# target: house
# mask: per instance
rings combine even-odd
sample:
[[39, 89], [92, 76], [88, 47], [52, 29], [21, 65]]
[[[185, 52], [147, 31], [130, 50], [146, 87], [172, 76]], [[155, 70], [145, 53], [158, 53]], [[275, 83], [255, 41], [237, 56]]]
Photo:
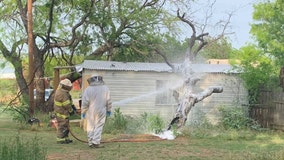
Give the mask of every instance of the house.
[[[94, 74], [98, 74], [102, 76], [106, 84], [110, 89], [114, 108], [120, 107], [121, 112], [125, 115], [140, 115], [145, 112], [158, 114], [163, 117], [169, 120], [174, 116], [177, 103], [174, 99], [172, 90], [180, 87], [183, 83], [181, 75], [177, 73], [173, 73], [171, 68], [165, 63], [149, 63], [105, 61], [85, 60], [82, 65], [82, 92], [88, 86], [87, 79]], [[247, 104], [247, 93], [242, 84], [241, 80], [237, 77], [237, 73], [232, 72], [230, 64], [192, 64], [192, 69], [199, 77], [201, 79], [194, 88], [194, 92], [198, 93], [210, 86], [223, 86], [223, 92], [221, 93], [213, 94], [197, 104], [192, 110], [190, 116], [195, 116], [196, 111], [204, 113], [213, 123], [217, 120], [217, 108], [222, 105], [232, 106], [237, 103], [240, 104]]]

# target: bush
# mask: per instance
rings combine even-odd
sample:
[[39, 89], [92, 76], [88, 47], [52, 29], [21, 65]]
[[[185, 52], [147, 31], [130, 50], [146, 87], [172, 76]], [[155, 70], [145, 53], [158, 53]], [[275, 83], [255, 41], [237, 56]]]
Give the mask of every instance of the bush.
[[259, 128], [257, 124], [250, 118], [248, 112], [248, 108], [244, 107], [220, 107], [219, 110], [221, 113], [221, 125], [226, 129], [238, 129], [236, 130], [248, 128], [255, 129]]
[[16, 136], [15, 139], [12, 139], [6, 140], [2, 138], [1, 137], [0, 150], [0, 155], [1, 159], [10, 160], [32, 160], [30, 159], [37, 160], [41, 160], [46, 159], [46, 154], [47, 156], [46, 149], [40, 146], [39, 139], [36, 137], [27, 142], [25, 140], [25, 142], [18, 136]]
[[139, 116], [128, 116], [126, 117], [128, 122], [127, 125], [126, 131], [125, 132], [129, 134], [136, 134], [145, 133], [145, 132], [147, 129], [147, 118], [148, 114], [146, 113], [144, 113]]
[[154, 132], [157, 134], [161, 132], [164, 128], [164, 122], [160, 116], [152, 114], [144, 113], [137, 117], [125, 116], [121, 113], [119, 108], [116, 108], [114, 112], [114, 116], [112, 117], [107, 118], [106, 123], [104, 127], [104, 133], [111, 134], [119, 134], [123, 133], [128, 134], [136, 134], [150, 132]]
[[162, 132], [164, 128], [164, 122], [162, 118], [158, 115], [151, 114], [147, 116], [148, 131], [153, 132], [156, 134], [158, 134]]
[[120, 108], [116, 108], [114, 111], [114, 116], [112, 117], [108, 117], [106, 121], [106, 123], [104, 127], [104, 133], [115, 134], [120, 133], [124, 133], [126, 129], [127, 124], [127, 120], [126, 119], [123, 115], [120, 110]]

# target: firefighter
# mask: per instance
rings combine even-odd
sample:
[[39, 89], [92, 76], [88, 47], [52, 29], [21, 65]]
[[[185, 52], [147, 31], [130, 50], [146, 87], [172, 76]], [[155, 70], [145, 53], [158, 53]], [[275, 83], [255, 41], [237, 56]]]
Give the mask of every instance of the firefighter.
[[75, 113], [74, 107], [71, 96], [69, 92], [72, 88], [72, 84], [70, 80], [68, 79], [65, 79], [61, 80], [57, 89], [55, 93], [54, 100], [54, 112], [58, 123], [57, 132], [57, 143], [60, 144], [65, 144], [72, 143], [72, 140], [68, 138], [69, 132], [69, 116]]
[[82, 107], [81, 118], [84, 119], [86, 118], [87, 125], [86, 129], [87, 131], [88, 143], [89, 147], [94, 148], [103, 148], [104, 146], [100, 144], [102, 131], [106, 120], [106, 116], [110, 116], [111, 114], [112, 103], [111, 100], [109, 88], [104, 84], [103, 77], [98, 75], [94, 75], [88, 79], [89, 86], [86, 88], [82, 96]]

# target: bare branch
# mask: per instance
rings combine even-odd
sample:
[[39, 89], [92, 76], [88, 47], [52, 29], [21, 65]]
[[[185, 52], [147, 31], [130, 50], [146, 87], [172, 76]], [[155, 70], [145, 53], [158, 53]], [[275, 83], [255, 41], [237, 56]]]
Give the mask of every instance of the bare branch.
[[[159, 1], [160, 0], [152, 0], [148, 1], [150, 0], [145, 0], [145, 1], [141, 7], [142, 8], [143, 8], [156, 5]], [[165, 2], [165, 0], [161, 3], [164, 4]]]
[[104, 44], [102, 45], [93, 52], [90, 54], [95, 55], [103, 55], [103, 53], [107, 51], [108, 47], [107, 44]]
[[94, 0], [92, 0], [90, 4], [90, 6], [89, 10], [81, 19], [72, 29], [72, 38], [68, 41], [67, 41], [60, 43], [53, 43], [48, 46], [45, 49], [57, 47], [66, 47], [72, 45], [78, 37], [77, 36], [76, 32], [77, 28], [78, 28], [83, 24], [85, 23], [87, 18], [91, 15], [94, 4], [95, 3]]
[[175, 69], [174, 65], [171, 64], [167, 58], [164, 53], [162, 53], [159, 49], [155, 48], [157, 49], [154, 49], [156, 53], [160, 55], [161, 57], [162, 55], [162, 57], [167, 64], [167, 65], [171, 67], [174, 72], [175, 70]]
[[52, 0], [50, 7], [49, 16], [49, 21], [50, 23], [47, 31], [47, 35], [46, 42], [48, 46], [50, 43], [50, 34], [52, 29], [53, 19], [53, 12], [54, 4], [55, 0]]
[[188, 20], [184, 18], [185, 16], [185, 12], [182, 17], [181, 15], [180, 17], [180, 13], [178, 8], [177, 13], [177, 17], [182, 21], [189, 25], [191, 28], [193, 33], [192, 34], [192, 35], [196, 35], [196, 30], [194, 24]]
[[24, 7], [24, 5], [23, 5], [21, 0], [17, 0], [17, 4], [20, 12], [21, 19], [24, 25], [26, 31], [27, 33], [28, 28], [27, 30], [28, 26], [27, 21], [27, 4], [26, 6], [25, 4], [26, 7]]

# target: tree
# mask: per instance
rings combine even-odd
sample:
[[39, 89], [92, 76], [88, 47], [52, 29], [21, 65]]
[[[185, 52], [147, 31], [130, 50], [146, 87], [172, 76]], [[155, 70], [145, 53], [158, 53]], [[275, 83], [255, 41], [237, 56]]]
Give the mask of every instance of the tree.
[[256, 44], [250, 44], [242, 48], [238, 51], [233, 52], [232, 57], [235, 66], [237, 68], [242, 72], [241, 77], [244, 81], [245, 85], [249, 92], [249, 101], [251, 105], [257, 103], [260, 89], [268, 89], [275, 88], [279, 86], [279, 81], [278, 77], [279, 75], [280, 69], [284, 64], [283, 60], [284, 56], [283, 52], [284, 50], [283, 46], [284, 40], [282, 35], [283, 23], [283, 18], [284, 2], [280, 0], [277, 0], [272, 2], [268, 1], [265, 1], [254, 5], [253, 20], [250, 31], [253, 37], [256, 41]]
[[283, 67], [284, 63], [284, 51], [283, 42], [284, 44], [283, 32], [282, 34], [284, 19], [282, 18], [284, 15], [284, 2], [281, 0], [277, 0], [272, 2], [270, 1], [265, 1], [254, 5], [254, 10], [253, 15], [254, 23], [251, 24], [251, 33], [256, 40], [258, 44], [257, 48], [258, 47], [261, 48], [265, 54], [266, 54], [271, 58], [278, 64]]
[[[201, 79], [197, 76], [192, 69], [191, 64], [195, 62], [197, 57], [200, 52], [208, 43], [207, 38], [209, 34], [208, 32], [205, 32], [206, 24], [201, 25], [204, 27], [198, 28], [198, 24], [193, 21], [191, 17], [187, 17], [185, 13], [181, 14], [181, 12], [179, 9], [175, 12], [178, 19], [187, 25], [187, 28], [191, 30], [190, 38], [187, 39], [187, 49], [184, 55], [184, 60], [182, 64], [178, 66], [174, 65], [169, 61], [165, 55], [164, 51], [159, 48], [155, 48], [156, 53], [162, 56], [168, 65], [172, 68], [174, 72], [181, 73], [183, 77], [184, 82], [180, 92], [174, 90], [174, 95], [176, 100], [178, 104], [175, 116], [169, 125], [168, 130], [175, 124], [179, 128], [185, 125], [189, 112], [193, 108], [195, 104], [201, 101], [205, 98], [215, 93], [220, 93], [224, 90], [222, 86], [212, 86], [199, 93], [194, 93], [193, 88], [198, 81]], [[224, 21], [222, 32], [214, 38], [215, 41], [220, 39], [226, 35], [226, 28], [228, 25], [231, 17], [230, 13], [227, 21]]]
[[[231, 44], [227, 38], [225, 37], [219, 39], [214, 41], [214, 40], [214, 39], [211, 40], [210, 36], [207, 41], [209, 42], [209, 45], [205, 46], [203, 50], [200, 53], [200, 55], [206, 59], [229, 59], [229, 57], [232, 51], [234, 50]], [[210, 41], [213, 41], [213, 42], [210, 43]]]
[[[158, 53], [174, 71], [182, 73], [184, 77], [185, 87], [181, 95], [181, 99], [179, 107], [182, 113], [178, 114], [182, 124], [184, 124], [188, 113], [193, 105], [215, 92], [219, 92], [223, 89], [219, 87], [213, 87], [209, 88], [200, 94], [191, 94], [191, 88], [199, 80], [192, 72], [190, 65], [195, 62], [196, 56], [208, 43], [206, 39], [210, 33], [204, 32], [207, 25], [206, 21], [200, 25], [192, 20], [192, 17], [186, 17], [186, 12], [189, 16], [191, 10], [186, 10], [182, 15], [179, 9], [172, 15], [163, 8], [167, 2], [172, 2], [180, 6], [194, 2], [190, 0], [178, 1], [152, 0], [90, 0], [69, 1], [67, 0], [59, 1], [53, 0], [49, 1], [38, 0], [33, 1], [34, 11], [34, 45], [33, 49], [34, 56], [35, 82], [37, 93], [36, 107], [41, 110], [47, 109], [41, 104], [44, 100], [44, 83], [42, 79], [45, 75], [44, 63], [51, 57], [60, 60], [64, 60], [65, 65], [74, 65], [73, 57], [77, 54], [82, 54], [88, 56], [95, 56], [101, 59], [112, 60], [115, 58], [125, 57], [130, 54], [141, 55], [147, 55], [150, 53]], [[17, 3], [0, 1], [0, 16], [1, 26], [5, 26], [5, 33], [1, 27], [2, 46], [0, 48], [2, 54], [7, 53], [5, 58], [15, 65], [15, 70], [22, 70], [11, 57], [11, 55], [18, 57], [17, 63], [20, 63], [21, 57], [26, 52], [27, 27], [26, 6], [25, 1], [20, 0], [16, 0]], [[185, 43], [176, 41], [173, 35], [176, 28], [173, 22], [178, 20], [185, 24], [191, 33], [189, 35], [186, 42], [187, 48], [184, 53], [184, 60], [181, 68], [176, 67], [169, 62], [173, 59], [168, 58], [171, 54], [166, 52], [169, 48], [164, 46], [163, 42], [169, 43], [170, 42], [184, 46]], [[225, 30], [228, 26], [231, 15], [230, 13], [228, 20], [218, 23], [224, 27], [220, 34], [215, 37], [211, 36], [213, 40], [217, 40], [226, 35]], [[28, 84], [25, 80], [24, 74], [17, 77], [25, 86], [21, 86], [22, 93], [26, 94]], [[212, 12], [207, 12], [206, 19], [212, 17]]]
[[[65, 60], [67, 64], [72, 65], [72, 58], [66, 59], [65, 53], [62, 48], [66, 47], [74, 48], [74, 46], [78, 45], [78, 41], [81, 37], [77, 32], [79, 27], [81, 26], [90, 12], [90, 8], [86, 12], [82, 19], [74, 14], [68, 17], [71, 22], [59, 21], [59, 20], [66, 11], [61, 9], [66, 9], [72, 5], [72, 2], [66, 1], [57, 2], [53, 1], [33, 1], [34, 10], [34, 35], [33, 39], [34, 43], [33, 50], [34, 58], [34, 62], [33, 66], [34, 70], [34, 80], [37, 93], [36, 106], [38, 110], [45, 110], [44, 102], [44, 66], [45, 60], [47, 56], [53, 57], [60, 56], [56, 51], [61, 53], [61, 59]], [[0, 16], [1, 18], [1, 32], [0, 49], [5, 58], [13, 64], [16, 72], [16, 79], [20, 88], [20, 93], [25, 97], [28, 97], [28, 83], [24, 74], [23, 75], [22, 58], [27, 52], [27, 6], [26, 1], [17, 0], [16, 3], [13, 1], [0, 2], [1, 8]], [[91, 0], [89, 7], [93, 6], [95, 2]], [[67, 32], [67, 28], [72, 31], [71, 32]], [[27, 102], [27, 98], [22, 99]], [[76, 19], [80, 19], [79, 20], [75, 22]], [[65, 5], [66, 8], [62, 7]]]
[[127, 57], [131, 60], [133, 56], [136, 61], [146, 61], [149, 54], [149, 46], [156, 44], [161, 40], [157, 37], [161, 37], [161, 27], [165, 27], [163, 24], [164, 21], [170, 19], [166, 12], [162, 8], [166, 0], [148, 0], [142, 1], [134, 0], [130, 1], [124, 0], [119, 1], [108, 1], [95, 6], [96, 13], [91, 16], [89, 25], [92, 26], [92, 30], [98, 31], [97, 32], [93, 32], [92, 39], [95, 43], [100, 45], [92, 52], [90, 56], [97, 56], [102, 57], [104, 54], [105, 60], [120, 60]]
[[[106, 0], [102, 1], [98, 0], [90, 0], [70, 1], [66, 0], [60, 1], [48, 1], [38, 0], [33, 2], [34, 41], [33, 51], [34, 55], [34, 66], [35, 72], [34, 76], [35, 86], [37, 93], [36, 105], [37, 109], [42, 110], [46, 109], [45, 105], [40, 105], [44, 103], [44, 83], [43, 78], [45, 74], [44, 64], [48, 58], [55, 58], [65, 64], [70, 66], [74, 65], [73, 59], [75, 54], [92, 55], [103, 57], [107, 60], [111, 60], [114, 54], [121, 54], [119, 48], [126, 48], [137, 53], [138, 51], [147, 50], [147, 47], [143, 46], [144, 42], [154, 42], [150, 39], [159, 34], [159, 25], [165, 13], [161, 8], [164, 2], [163, 0], [147, 0], [143, 1], [135, 0], [122, 0], [116, 1]], [[5, 58], [12, 63], [15, 68], [17, 80], [23, 97], [28, 97], [28, 84], [23, 73], [21, 59], [27, 52], [27, 9], [26, 1], [16, 0], [16, 4], [14, 1], [0, 1], [1, 36], [0, 43], [0, 49]]]
[[260, 49], [253, 45], [247, 45], [249, 46], [242, 47], [239, 51], [235, 51], [231, 58], [231, 62], [234, 67], [240, 72], [240, 76], [243, 80], [245, 84], [245, 86], [248, 90], [249, 94], [249, 104], [253, 104], [257, 103], [257, 99], [259, 92], [260, 89], [264, 88], [268, 88], [275, 87], [275, 78], [276, 70], [275, 65], [273, 60], [269, 57]]

